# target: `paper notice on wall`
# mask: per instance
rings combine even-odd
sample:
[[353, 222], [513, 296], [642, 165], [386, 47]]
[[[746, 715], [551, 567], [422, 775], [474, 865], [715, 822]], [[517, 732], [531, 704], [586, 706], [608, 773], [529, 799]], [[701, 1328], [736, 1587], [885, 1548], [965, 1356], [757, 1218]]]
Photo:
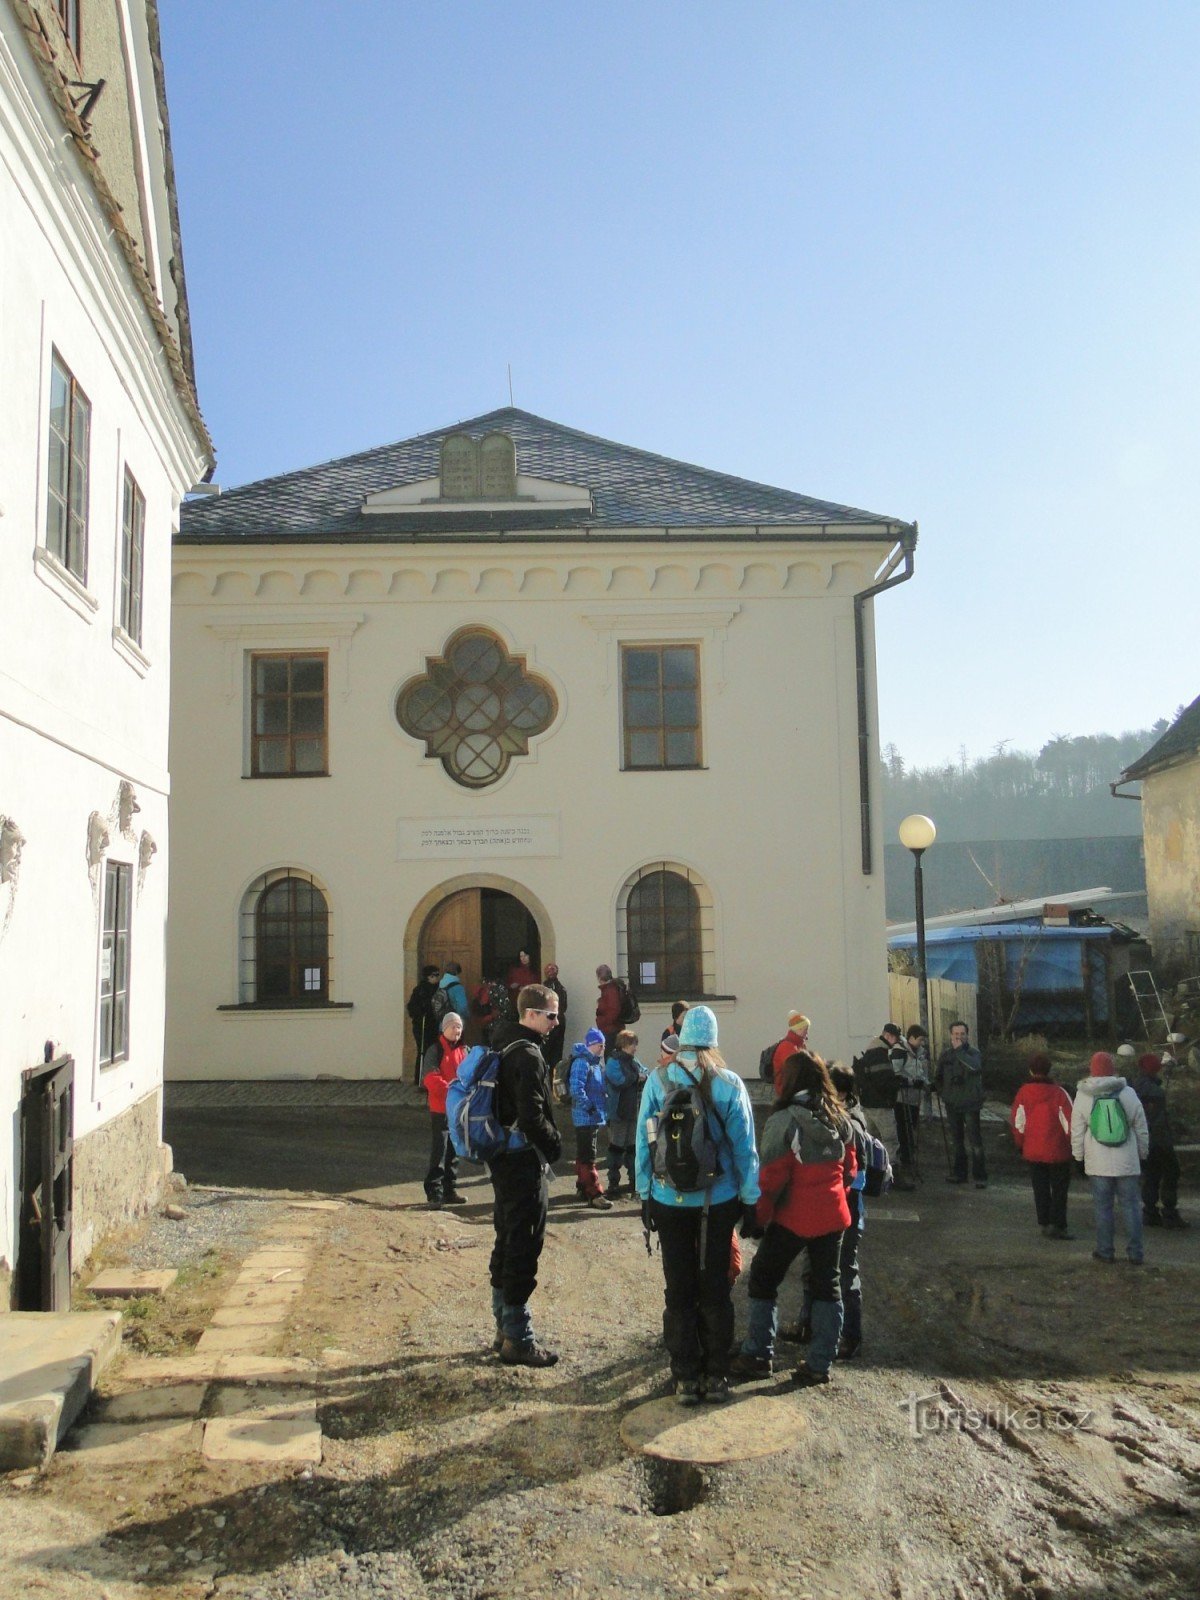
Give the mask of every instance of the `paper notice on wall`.
[[639, 982], [642, 987], [652, 987], [656, 985], [656, 962], [640, 962], [639, 967]]
[[101, 950], [100, 967], [100, 974], [101, 982], [107, 984], [111, 982], [112, 970], [112, 948], [105, 948]]
[[556, 856], [560, 853], [559, 836], [559, 819], [557, 815], [537, 815], [478, 820], [445, 818], [401, 819], [398, 824], [397, 859], [406, 860], [469, 858], [480, 859], [520, 856]]

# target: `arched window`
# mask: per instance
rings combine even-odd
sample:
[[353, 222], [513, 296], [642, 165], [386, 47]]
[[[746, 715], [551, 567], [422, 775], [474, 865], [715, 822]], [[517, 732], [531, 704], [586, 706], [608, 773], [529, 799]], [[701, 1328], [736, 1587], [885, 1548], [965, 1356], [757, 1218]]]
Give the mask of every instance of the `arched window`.
[[319, 1004], [329, 1000], [330, 956], [329, 910], [326, 895], [310, 874], [296, 869], [277, 869], [258, 878], [244, 897], [241, 916], [240, 987], [242, 1004], [285, 1005]]
[[648, 998], [688, 998], [711, 992], [715, 988], [712, 899], [702, 881], [687, 868], [660, 861], [643, 868], [628, 881], [621, 896], [618, 951], [634, 989]]
[[464, 787], [481, 788], [499, 780], [515, 756], [527, 755], [530, 739], [549, 728], [558, 706], [549, 682], [527, 671], [523, 657], [510, 656], [501, 638], [484, 628], [464, 628], [448, 640], [444, 655], [427, 659], [425, 672], [404, 686], [397, 697], [396, 716], [404, 732], [424, 742], [427, 756], [439, 758], [449, 776]]

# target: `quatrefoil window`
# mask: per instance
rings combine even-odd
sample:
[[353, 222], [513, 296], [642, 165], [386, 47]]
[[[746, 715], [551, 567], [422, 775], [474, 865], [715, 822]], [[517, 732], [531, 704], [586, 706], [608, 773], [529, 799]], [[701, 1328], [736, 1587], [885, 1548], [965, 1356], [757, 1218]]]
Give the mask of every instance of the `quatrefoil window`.
[[425, 674], [409, 681], [397, 695], [396, 714], [401, 729], [425, 743], [426, 756], [440, 759], [447, 774], [456, 782], [470, 788], [483, 788], [502, 777], [513, 757], [528, 755], [529, 740], [549, 728], [558, 710], [550, 684], [526, 670], [525, 658], [510, 656], [503, 642], [494, 634], [481, 628], [466, 628], [451, 637], [442, 656], [427, 658]]

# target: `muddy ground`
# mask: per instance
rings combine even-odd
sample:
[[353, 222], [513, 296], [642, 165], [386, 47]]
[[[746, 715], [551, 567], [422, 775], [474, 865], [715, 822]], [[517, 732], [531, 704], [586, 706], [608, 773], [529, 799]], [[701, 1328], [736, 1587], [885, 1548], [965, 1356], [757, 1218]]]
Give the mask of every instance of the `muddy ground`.
[[[996, 1127], [987, 1135], [997, 1176], [986, 1192], [944, 1185], [935, 1130], [927, 1130], [923, 1187], [872, 1204], [863, 1249], [866, 1347], [827, 1390], [793, 1395], [785, 1377], [738, 1391], [798, 1410], [807, 1428], [794, 1448], [766, 1458], [696, 1471], [658, 1467], [628, 1453], [618, 1431], [625, 1412], [664, 1389], [660, 1263], [646, 1258], [636, 1205], [599, 1213], [578, 1207], [569, 1177], [557, 1182], [535, 1311], [540, 1336], [563, 1356], [548, 1373], [503, 1369], [490, 1353], [489, 1186], [470, 1178], [465, 1211], [425, 1210], [418, 1181], [428, 1124], [420, 1112], [342, 1113], [330, 1110], [284, 1119], [280, 1160], [296, 1188], [343, 1195], [277, 1350], [314, 1361], [325, 1453], [315, 1469], [208, 1463], [198, 1456], [90, 1467], [85, 1454], [60, 1453], [46, 1474], [9, 1479], [0, 1490], [0, 1593], [60, 1600], [222, 1596], [235, 1600], [632, 1596], [945, 1597], [1177, 1600], [1200, 1593], [1200, 1383], [1197, 1378], [1200, 1233], [1148, 1232], [1145, 1268], [1091, 1260], [1090, 1204], [1081, 1184], [1071, 1194], [1072, 1242], [1050, 1243], [1037, 1233], [1025, 1174]], [[186, 1351], [209, 1305], [255, 1241], [252, 1206], [239, 1247], [225, 1241], [142, 1325], [140, 1349]], [[255, 1130], [231, 1111], [195, 1120], [192, 1152], [198, 1171], [223, 1160], [244, 1185], [243, 1145], [258, 1142], [258, 1192], [280, 1177]], [[913, 1429], [912, 1396], [938, 1396], [943, 1413], [966, 1407], [968, 1425]], [[104, 1380], [109, 1392], [150, 1381], [147, 1356], [130, 1356]], [[189, 1132], [172, 1128], [179, 1164], [187, 1171]], [[787, 1284], [782, 1309], [795, 1310], [796, 1285]], [[744, 1321], [745, 1279], [734, 1294]]]

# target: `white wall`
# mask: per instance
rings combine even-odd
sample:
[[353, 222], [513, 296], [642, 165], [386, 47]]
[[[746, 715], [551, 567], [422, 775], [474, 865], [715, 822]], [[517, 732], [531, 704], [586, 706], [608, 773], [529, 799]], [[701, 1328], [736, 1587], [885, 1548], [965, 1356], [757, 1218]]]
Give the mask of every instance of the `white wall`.
[[[41, 1061], [46, 1038], [77, 1061], [76, 1136], [79, 1140], [155, 1089], [161, 1080], [167, 842], [170, 539], [180, 497], [203, 469], [204, 453], [182, 412], [155, 329], [31, 60], [9, 7], [0, 14], [0, 537], [0, 814], [13, 818], [25, 837], [17, 883], [0, 886], [0, 1114], [15, 1132], [0, 1142], [0, 1272], [13, 1262], [16, 1197], [15, 1131], [22, 1070]], [[100, 1073], [95, 1060], [101, 894], [86, 860], [88, 820], [91, 812], [113, 815], [111, 858], [136, 861], [142, 832], [158, 847], [137, 896], [133, 922], [131, 1060]], [[85, 584], [73, 583], [44, 553], [48, 390], [51, 348], [57, 348], [91, 401], [89, 556]], [[146, 498], [144, 629], [140, 651], [116, 638], [122, 484], [127, 464]], [[115, 827], [115, 799], [122, 779], [133, 784], [141, 808], [126, 838]]]
[[[794, 1003], [814, 1017], [814, 1042], [841, 1056], [876, 1033], [887, 1003], [882, 865], [876, 819], [876, 875], [864, 879], [860, 863], [852, 593], [869, 583], [882, 554], [879, 546], [669, 547], [506, 547], [502, 550], [340, 548], [248, 551], [176, 548], [171, 897], [167, 1077], [395, 1076], [407, 1025], [402, 1006], [415, 975], [404, 949], [415, 907], [441, 885], [483, 874], [528, 890], [548, 911], [542, 959], [556, 958], [571, 996], [571, 1032], [585, 1027], [598, 961], [617, 963], [616, 897], [630, 872], [658, 859], [680, 862], [702, 875], [715, 900], [716, 991], [737, 998], [716, 1004], [730, 1063], [753, 1075], [761, 1046], [781, 1036]], [[473, 793], [454, 783], [394, 721], [395, 692], [466, 622], [492, 627], [555, 687], [561, 715], [497, 785]], [[350, 1012], [217, 1011], [237, 1000], [237, 911], [244, 890], [264, 869], [288, 865], [311, 871], [329, 890], [335, 999], [354, 1003]], [[316, 648], [324, 641], [331, 654], [329, 778], [261, 781], [243, 779], [243, 656], [250, 649]], [[678, 639], [701, 641], [705, 772], [621, 772], [617, 642]], [[396, 859], [399, 818], [503, 819], [533, 814], [558, 819], [560, 855], [425, 862]], [[648, 1038], [667, 1018], [648, 1007], [642, 1030]]]

